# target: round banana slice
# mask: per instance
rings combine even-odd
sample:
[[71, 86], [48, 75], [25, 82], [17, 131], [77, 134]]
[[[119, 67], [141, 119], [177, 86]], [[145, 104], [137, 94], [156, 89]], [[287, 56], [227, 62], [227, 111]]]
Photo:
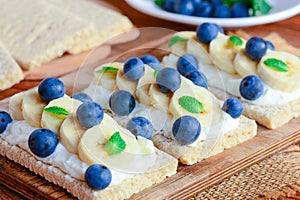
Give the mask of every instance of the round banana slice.
[[24, 120], [24, 118], [22, 112], [22, 103], [24, 95], [24, 92], [20, 92], [12, 96], [9, 101], [9, 112], [14, 120]]
[[30, 90], [24, 93], [24, 95], [22, 103], [22, 114], [27, 123], [34, 127], [41, 127], [41, 122], [43, 110], [44, 108], [47, 104], [40, 99], [37, 89], [33, 89], [35, 90]]
[[85, 130], [79, 123], [76, 116], [76, 113], [71, 113], [73, 114], [68, 115], [61, 125], [60, 130], [60, 141], [64, 146], [70, 153], [78, 154], [78, 147], [77, 149], [80, 140]]
[[114, 63], [109, 63], [102, 65], [94, 70], [94, 81], [92, 81], [98, 85], [99, 85], [108, 90], [112, 90], [115, 89], [116, 85], [116, 78], [118, 71], [122, 70], [123, 64], [118, 62], [112, 62]]
[[257, 68], [258, 62], [251, 59], [246, 55], [245, 50], [246, 49], [240, 49], [242, 50], [238, 51], [234, 59], [234, 67], [238, 74], [242, 76], [243, 77], [250, 75], [257, 75]]
[[186, 53], [188, 53], [194, 55], [200, 63], [204, 64], [208, 64], [208, 65], [212, 64], [212, 61], [209, 54], [209, 45], [204, 43], [200, 42], [196, 36], [195, 34], [192, 38], [187, 41], [187, 48]]
[[[89, 165], [93, 164], [98, 163], [102, 164], [108, 167], [119, 171], [123, 171], [131, 173], [138, 173], [143, 172], [149, 168], [155, 161], [155, 153], [153, 143], [149, 140], [141, 138], [137, 138], [126, 129], [121, 127], [109, 116], [105, 115], [103, 120], [100, 124], [89, 129], [84, 133], [79, 143], [78, 147], [78, 151], [80, 159]], [[106, 152], [104, 148], [106, 143], [112, 135], [117, 132], [119, 132], [121, 137], [126, 143], [126, 148], [121, 153], [114, 155], [110, 155]]]
[[123, 69], [120, 69], [117, 74], [116, 79], [116, 84], [119, 90], [125, 90], [131, 93], [132, 94], [133, 94], [137, 86], [137, 83], [138, 82], [129, 80], [125, 77]]
[[296, 56], [289, 53], [277, 51], [270, 51], [260, 60], [257, 71], [262, 80], [269, 86], [274, 89], [286, 92], [292, 92], [299, 87], [300, 83], [300, 59]]
[[[213, 63], [215, 65], [221, 70], [230, 74], [236, 74], [237, 72], [234, 66], [233, 61], [235, 57], [238, 50], [238, 49], [233, 47], [230, 43], [230, 36], [229, 36], [219, 33], [217, 38], [212, 41], [209, 46], [209, 53]], [[241, 48], [245, 47], [245, 42], [243, 42], [243, 44], [237, 48]]]
[[[174, 118], [178, 118], [185, 115], [190, 115], [194, 117], [200, 121], [202, 127], [210, 127], [211, 124], [213, 120], [218, 120], [222, 118], [222, 111], [220, 107], [219, 103], [215, 96], [209, 92], [209, 91], [202, 87], [197, 86], [188, 80], [183, 78], [182, 80], [181, 87], [176, 91], [172, 97], [170, 102], [169, 109], [171, 113]], [[186, 109], [186, 107], [181, 105], [179, 101], [180, 101], [180, 98], [186, 98], [186, 97], [195, 99], [202, 104], [203, 109], [201, 112], [195, 113], [192, 112]], [[187, 104], [189, 103], [187, 99]]]
[[151, 84], [156, 83], [156, 80], [154, 74], [155, 71], [149, 66], [147, 65], [145, 65], [145, 71], [144, 76], [142, 76], [139, 80], [137, 85], [136, 88], [135, 94], [139, 101], [140, 102], [146, 105], [151, 105], [151, 100], [149, 94], [149, 89]]
[[194, 37], [196, 37], [196, 32], [192, 31], [183, 31], [175, 34], [172, 38], [178, 36], [181, 38], [187, 39], [187, 41], [181, 41], [177, 42], [170, 46], [172, 53], [173, 53], [180, 56], [181, 55], [185, 54], [187, 51], [187, 44], [188, 40]]
[[[52, 112], [48, 112], [50, 111], [43, 110], [42, 112], [41, 125], [43, 128], [47, 128], [51, 130], [59, 136], [60, 132], [59, 131], [61, 125], [66, 118], [68, 116], [60, 114], [55, 114]], [[55, 99], [48, 103], [48, 105], [44, 108], [57, 107], [62, 108], [66, 110], [67, 112], [71, 113], [75, 113], [77, 109], [82, 103], [82, 102], [76, 99], [70, 98], [69, 96], [65, 95], [63, 97], [56, 99]]]
[[170, 101], [170, 94], [167, 94], [160, 91], [156, 84], [151, 84], [150, 88], [149, 89], [150, 102], [153, 107], [159, 108], [165, 111], [166, 112], [168, 112], [168, 109]]

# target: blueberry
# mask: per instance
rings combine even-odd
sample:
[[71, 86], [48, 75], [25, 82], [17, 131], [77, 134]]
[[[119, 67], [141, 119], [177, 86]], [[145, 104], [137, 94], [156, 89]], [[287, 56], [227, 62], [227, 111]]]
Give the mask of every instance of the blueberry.
[[193, 0], [176, 0], [174, 4], [174, 8], [173, 8], [175, 13], [186, 15], [193, 15], [195, 11], [195, 4]]
[[220, 18], [230, 18], [231, 16], [231, 10], [228, 6], [224, 4], [219, 4], [221, 5], [216, 6], [213, 14], [213, 17]]
[[135, 136], [140, 136], [144, 137], [148, 139], [152, 139], [151, 138], [153, 134], [153, 126], [152, 124], [147, 118], [143, 117], [135, 117], [128, 121], [126, 128], [132, 132]]
[[147, 54], [145, 55], [144, 55], [141, 57], [140, 58], [143, 62], [143, 63], [148, 65], [155, 70], [158, 69], [160, 69], [161, 68], [160, 63], [160, 61], [154, 56]]
[[0, 134], [1, 134], [7, 129], [8, 125], [12, 122], [12, 118], [11, 117], [8, 113], [4, 111], [0, 111]]
[[194, 2], [194, 6], [196, 7], [204, 1], [202, 0], [193, 0]]
[[91, 97], [87, 94], [82, 92], [79, 92], [74, 94], [70, 97], [76, 99], [82, 102], [91, 102], [93, 101]]
[[90, 166], [89, 166], [85, 172], [85, 180], [88, 185], [93, 189], [96, 190], [100, 190], [104, 189], [109, 186], [110, 182], [111, 184], [112, 176], [111, 171], [106, 167], [99, 164], [94, 164]]
[[215, 9], [218, 5], [223, 4], [222, 0], [211, 0], [211, 4], [212, 4]]
[[208, 89], [208, 84], [206, 76], [201, 72], [197, 70], [195, 71], [193, 71], [187, 74], [185, 77], [192, 81], [194, 84], [204, 88]]
[[193, 71], [198, 70], [198, 61], [194, 55], [190, 54], [184, 54], [178, 59], [177, 64], [177, 69], [180, 74], [184, 76], [189, 73]]
[[98, 103], [92, 102], [83, 102], [78, 108], [76, 112], [77, 118], [79, 122], [80, 125], [85, 128], [90, 128], [94, 126], [99, 124], [103, 119], [104, 115], [104, 112], [102, 108]]
[[64, 96], [65, 92], [65, 87], [63, 83], [63, 82], [56, 78], [50, 77], [52, 78], [47, 78], [40, 82], [40, 83], [38, 87], [38, 92], [41, 99], [46, 102], [50, 102], [50, 101]]
[[181, 83], [181, 79], [180, 75], [178, 71], [172, 68], [167, 68], [169, 67], [165, 68], [164, 68], [158, 72], [156, 79], [156, 82], [157, 86], [160, 90], [161, 91], [165, 93], [173, 93], [180, 87]]
[[209, 43], [214, 39], [216, 38], [219, 32], [224, 33], [224, 30], [218, 25], [213, 23], [209, 23], [205, 22], [198, 26], [196, 30], [197, 37], [201, 42], [205, 43]]
[[174, 12], [174, 4], [176, 0], [165, 0], [163, 4], [162, 3], [162, 8], [167, 11], [172, 12]]
[[254, 75], [250, 75], [243, 78], [240, 84], [239, 90], [242, 97], [248, 100], [255, 100], [262, 96], [264, 92], [264, 85], [262, 81], [258, 76]]
[[124, 64], [123, 69], [125, 76], [128, 80], [130, 80], [135, 81], [140, 79], [144, 74], [145, 69], [144, 68], [144, 64], [142, 60], [136, 57], [132, 57], [132, 58], [127, 59]]
[[266, 54], [267, 50], [267, 45], [264, 39], [260, 37], [252, 37], [247, 41], [245, 49], [246, 50], [246, 54], [252, 59], [254, 60], [258, 60], [260, 59]]
[[243, 105], [240, 100], [239, 100], [236, 98], [230, 98], [226, 100], [223, 105], [222, 110], [223, 110], [227, 113], [233, 118], [237, 118], [241, 116], [243, 112]]
[[49, 129], [41, 128], [33, 131], [30, 135], [28, 140], [28, 144], [29, 148], [36, 156], [44, 158], [50, 155], [54, 152], [59, 141], [59, 140], [56, 134], [50, 130]]
[[241, 2], [236, 2], [236, 4], [235, 2], [231, 8], [232, 16], [233, 17], [237, 18], [244, 17], [249, 17], [249, 7], [247, 3]]
[[179, 144], [183, 145], [187, 145], [191, 144], [196, 141], [200, 134], [201, 130], [201, 126], [198, 120], [195, 118], [191, 116], [182, 116], [175, 121], [172, 128], [172, 132], [174, 137]]
[[196, 6], [195, 15], [195, 16], [204, 17], [211, 17], [213, 13], [213, 7], [211, 3], [207, 2], [203, 2], [201, 3]]
[[109, 105], [112, 111], [116, 114], [120, 116], [125, 116], [130, 114], [134, 109], [136, 105], [136, 103], [134, 97], [128, 91], [122, 90], [118, 90], [120, 91], [115, 91], [110, 97], [109, 101]]
[[269, 49], [273, 51], [275, 50], [275, 46], [274, 45], [271, 41], [267, 40], [265, 40], [268, 50]]

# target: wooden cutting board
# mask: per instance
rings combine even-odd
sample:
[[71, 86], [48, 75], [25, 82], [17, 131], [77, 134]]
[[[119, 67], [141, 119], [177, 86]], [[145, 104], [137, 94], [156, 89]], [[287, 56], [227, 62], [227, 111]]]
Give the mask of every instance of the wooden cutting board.
[[[291, 145], [300, 141], [300, 118], [296, 118], [284, 126], [275, 130], [269, 130], [263, 127], [259, 126], [257, 136], [252, 139], [232, 148], [225, 150], [224, 152], [210, 158], [206, 159], [199, 163], [189, 166], [179, 165], [177, 173], [173, 176], [166, 179], [166, 180], [132, 196], [131, 199], [182, 199], [187, 198], [202, 190], [219, 182], [245, 168]], [[70, 199], [74, 198], [62, 188], [51, 183], [36, 175], [19, 165], [0, 156], [0, 176], [3, 184], [30, 199], [38, 195], [38, 198], [53, 199]], [[130, 56], [139, 56], [146, 53], [150, 53], [156, 55], [160, 58], [169, 52], [166, 44], [169, 36], [164, 37], [146, 42], [155, 30], [151, 29], [140, 30], [141, 34], [138, 40], [128, 44], [117, 47], [119, 53], [111, 55], [110, 57], [101, 61], [103, 63], [114, 61], [123, 61]], [[67, 93], [70, 94], [81, 90], [87, 86], [92, 78], [94, 66], [81, 67], [77, 72], [61, 77], [67, 87]], [[0, 109], [7, 109], [8, 98], [0, 102]], [[162, 35], [168, 35], [173, 33], [163, 31]]]

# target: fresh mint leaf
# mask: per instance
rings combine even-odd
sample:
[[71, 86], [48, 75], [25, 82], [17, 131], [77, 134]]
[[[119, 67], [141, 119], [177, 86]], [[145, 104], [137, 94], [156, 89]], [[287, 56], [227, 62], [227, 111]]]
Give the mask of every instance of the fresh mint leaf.
[[125, 142], [122, 138], [120, 134], [120, 132], [115, 132], [110, 138], [107, 142], [104, 147], [104, 149], [109, 155], [113, 155], [121, 153], [126, 147], [126, 143]]
[[190, 96], [184, 96], [180, 97], [178, 101], [179, 105], [189, 112], [192, 113], [198, 114], [202, 112], [203, 112], [204, 108], [203, 109], [203, 104], [195, 98]]
[[230, 36], [229, 40], [231, 44], [235, 47], [239, 47], [243, 45], [243, 40], [239, 37], [235, 35], [231, 36]]
[[161, 7], [162, 5], [165, 1], [166, 0], [155, 0], [154, 3], [159, 6]]
[[61, 107], [55, 106], [50, 107], [44, 108], [44, 111], [58, 115], [62, 115], [67, 116], [70, 114], [67, 110]]
[[95, 72], [99, 73], [109, 71], [118, 71], [119, 69], [115, 67], [111, 66], [103, 66], [103, 67]]
[[170, 39], [168, 43], [169, 48], [170, 47], [179, 42], [184, 42], [188, 40], [187, 38], [183, 38], [177, 35], [176, 35], [171, 38]]
[[258, 10], [261, 14], [265, 14], [269, 13], [269, 11], [273, 8], [264, 0], [253, 0], [253, 6], [252, 4], [253, 11], [253, 15], [255, 16]]
[[154, 78], [156, 79], [157, 76], [160, 70], [158, 69], [157, 68], [154, 72]]
[[274, 58], [268, 58], [270, 59], [266, 59], [264, 62], [265, 65], [277, 71], [282, 72], [288, 72], [289, 68], [287, 64], [281, 60]]

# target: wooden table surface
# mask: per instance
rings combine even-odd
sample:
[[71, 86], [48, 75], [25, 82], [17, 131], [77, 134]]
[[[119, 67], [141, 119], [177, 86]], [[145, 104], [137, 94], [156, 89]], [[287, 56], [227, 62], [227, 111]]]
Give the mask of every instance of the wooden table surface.
[[[120, 10], [123, 14], [128, 16], [135, 26], [139, 28], [144, 27], [161, 27], [177, 31], [188, 30], [195, 30], [196, 26], [187, 25], [168, 21], [146, 15], [140, 12], [133, 9], [122, 0], [109, 0], [108, 2]], [[300, 48], [300, 41], [299, 37], [300, 33], [300, 15], [278, 22], [269, 24], [245, 28], [242, 29], [251, 35], [264, 36], [272, 32], [276, 32], [280, 34], [284, 38], [292, 45]], [[1, 92], [0, 93], [0, 100], [10, 96], [15, 93], [22, 91], [35, 86], [40, 82], [38, 81], [23, 81], [12, 88]], [[0, 186], [0, 199], [23, 199], [22, 197], [11, 191], [7, 188]]]

